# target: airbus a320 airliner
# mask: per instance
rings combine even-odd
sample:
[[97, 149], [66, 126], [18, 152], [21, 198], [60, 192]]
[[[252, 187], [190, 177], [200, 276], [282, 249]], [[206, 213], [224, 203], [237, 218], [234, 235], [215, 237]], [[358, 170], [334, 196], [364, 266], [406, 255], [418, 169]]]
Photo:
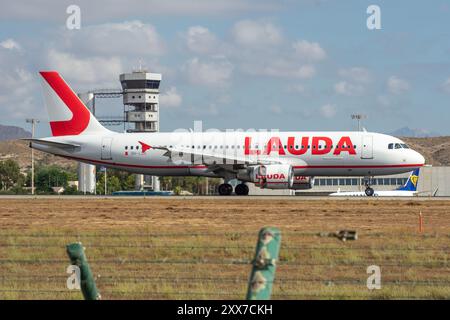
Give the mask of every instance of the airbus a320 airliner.
[[[242, 182], [234, 188], [236, 195], [247, 195], [249, 191], [247, 183], [253, 183], [261, 188], [276, 189], [309, 189], [313, 187], [315, 176], [362, 176], [369, 177], [409, 172], [424, 165], [424, 157], [397, 138], [387, 135], [369, 132], [305, 132], [301, 131], [287, 132], [183, 132], [157, 133], [121, 133], [110, 131], [102, 126], [57, 72], [44, 70], [41, 74], [43, 81], [44, 95], [49, 118], [52, 137], [37, 139], [28, 139], [32, 148], [77, 161], [143, 174], [161, 176], [202, 176], [223, 178], [225, 182], [218, 187], [219, 195], [232, 195], [233, 188], [228, 182], [234, 178]], [[368, 184], [365, 191], [368, 196], [373, 195], [374, 191]]]

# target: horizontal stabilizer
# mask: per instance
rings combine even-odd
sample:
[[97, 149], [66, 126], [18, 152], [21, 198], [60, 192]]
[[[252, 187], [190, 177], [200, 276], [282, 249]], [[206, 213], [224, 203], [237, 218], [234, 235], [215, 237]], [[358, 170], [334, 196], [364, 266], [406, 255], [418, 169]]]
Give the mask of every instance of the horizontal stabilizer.
[[80, 145], [67, 143], [58, 142], [45, 140], [39, 139], [32, 139], [26, 138], [20, 140], [28, 141], [31, 143], [30, 145], [32, 148], [32, 145], [31, 144], [35, 144], [44, 145], [51, 147], [54, 147], [62, 149], [72, 149], [80, 147]]

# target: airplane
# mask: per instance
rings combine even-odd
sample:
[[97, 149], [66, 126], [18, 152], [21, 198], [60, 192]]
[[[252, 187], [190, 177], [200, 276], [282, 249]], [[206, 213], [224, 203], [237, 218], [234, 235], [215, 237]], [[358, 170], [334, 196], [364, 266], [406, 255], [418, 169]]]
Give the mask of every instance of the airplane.
[[[389, 197], [409, 197], [414, 196], [418, 194], [417, 189], [420, 167], [412, 171], [408, 179], [404, 185], [394, 190], [374, 191], [372, 196]], [[345, 197], [364, 196], [368, 195], [364, 192], [343, 192], [337, 191], [339, 192], [332, 193], [328, 196], [341, 196]]]
[[[369, 177], [408, 172], [424, 165], [424, 157], [410, 148], [400, 139], [388, 135], [371, 132], [350, 131], [332, 132], [314, 131], [276, 132], [263, 131], [245, 132], [188, 132], [122, 133], [111, 131], [103, 127], [59, 74], [55, 71], [41, 71], [45, 103], [47, 108], [52, 137], [37, 139], [28, 139], [32, 148], [76, 161], [118, 169], [134, 173], [158, 176], [198, 176], [223, 178], [224, 182], [218, 188], [219, 195], [230, 195], [234, 192], [230, 181], [236, 179], [241, 182], [234, 189], [235, 195], [248, 195], [249, 189], [246, 183], [253, 183], [260, 188], [275, 189], [309, 189], [314, 186], [314, 176], [362, 176]], [[365, 189], [368, 195], [373, 195], [374, 191], [368, 182]]]

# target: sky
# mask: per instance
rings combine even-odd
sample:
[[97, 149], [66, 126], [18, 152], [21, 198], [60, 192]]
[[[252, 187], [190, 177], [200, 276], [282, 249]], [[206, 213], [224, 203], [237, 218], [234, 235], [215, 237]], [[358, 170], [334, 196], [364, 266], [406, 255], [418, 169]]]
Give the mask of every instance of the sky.
[[[356, 124], [349, 115], [359, 113], [368, 115], [363, 124], [369, 131], [390, 132], [406, 126], [450, 135], [450, 18], [450, 2], [446, 0], [421, 1], [309, 0], [198, 0], [96, 1], [78, 0], [0, 1], [0, 109], [0, 124], [26, 127], [25, 118], [35, 117], [42, 120], [37, 129], [37, 136], [48, 136], [50, 132], [40, 86], [39, 70], [57, 70], [77, 93], [102, 88], [120, 88], [119, 73], [132, 71], [141, 65], [148, 70], [162, 74], [160, 106], [161, 131], [170, 131], [180, 128], [192, 128], [198, 119], [204, 128], [230, 129], [327, 130], [355, 130]], [[120, 99], [102, 99], [98, 104], [97, 115], [120, 115], [123, 109]], [[66, 11], [71, 4], [80, 7], [80, 29], [68, 29], [66, 22], [70, 15]], [[367, 23], [373, 12], [366, 13], [371, 4], [380, 8], [380, 29], [369, 29]]]

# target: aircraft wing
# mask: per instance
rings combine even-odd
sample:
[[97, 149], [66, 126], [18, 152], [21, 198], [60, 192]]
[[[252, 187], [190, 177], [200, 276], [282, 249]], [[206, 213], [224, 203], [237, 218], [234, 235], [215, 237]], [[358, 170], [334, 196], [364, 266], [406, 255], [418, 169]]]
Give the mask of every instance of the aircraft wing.
[[72, 149], [80, 147], [80, 145], [74, 144], [65, 143], [52, 141], [40, 139], [35, 139], [25, 138], [20, 140], [29, 141], [30, 143], [30, 147], [32, 144], [36, 144], [45, 145], [50, 147], [54, 147], [62, 149]]
[[255, 155], [246, 157], [229, 154], [221, 154], [209, 152], [204, 149], [199, 150], [195, 149], [188, 149], [172, 148], [160, 146], [150, 146], [154, 149], [165, 150], [164, 156], [171, 158], [173, 160], [177, 158], [182, 159], [188, 159], [193, 162], [205, 165], [212, 171], [219, 169], [228, 169], [236, 165], [248, 166], [255, 165], [282, 164], [282, 161], [278, 160], [259, 158]]

